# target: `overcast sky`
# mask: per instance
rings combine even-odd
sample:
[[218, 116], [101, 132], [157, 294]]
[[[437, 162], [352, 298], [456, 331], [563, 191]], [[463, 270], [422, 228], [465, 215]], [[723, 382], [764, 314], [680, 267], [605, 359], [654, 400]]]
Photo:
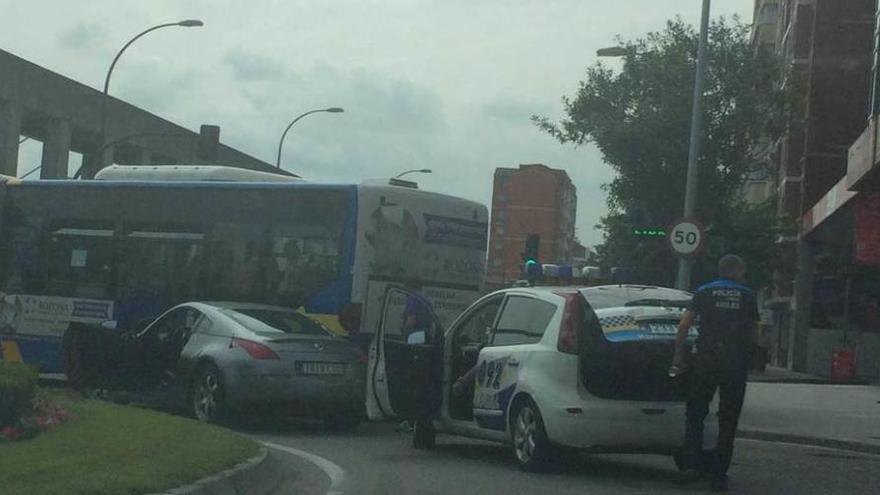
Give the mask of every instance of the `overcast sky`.
[[[567, 170], [578, 190], [578, 235], [587, 245], [601, 242], [601, 234], [592, 228], [606, 209], [600, 185], [610, 179], [610, 171], [594, 148], [563, 146], [531, 125], [530, 114], [562, 117], [561, 96], [573, 94], [586, 66], [596, 62], [595, 49], [614, 44], [615, 34], [629, 39], [663, 27], [665, 20], [679, 14], [694, 25], [699, 21], [700, 0], [308, 0], [160, 0], [0, 1], [0, 48], [99, 89], [113, 55], [131, 36], [151, 25], [194, 17], [205, 22], [204, 28], [170, 28], [152, 33], [131, 46], [114, 71], [111, 94], [196, 131], [202, 123], [221, 125], [221, 141], [266, 161], [273, 162], [280, 133], [294, 116], [313, 107], [344, 106], [345, 114], [316, 114], [298, 123], [287, 138], [283, 159], [285, 168], [314, 181], [357, 181], [371, 177], [386, 177], [410, 168], [432, 168], [435, 174], [418, 178], [423, 188], [490, 203], [493, 169], [538, 162]], [[754, 0], [715, 0], [712, 16], [737, 14], [750, 22]], [[40, 143], [29, 142], [22, 146], [20, 174], [39, 164]]]

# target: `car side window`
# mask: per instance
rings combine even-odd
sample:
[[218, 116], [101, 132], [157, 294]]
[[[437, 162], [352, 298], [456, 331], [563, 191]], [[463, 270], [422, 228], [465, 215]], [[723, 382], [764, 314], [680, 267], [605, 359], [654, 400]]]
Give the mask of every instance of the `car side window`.
[[192, 333], [205, 334], [210, 334], [214, 326], [213, 321], [206, 315], [202, 315], [198, 320], [193, 328]]
[[193, 329], [201, 313], [192, 308], [183, 307], [175, 310], [161, 318], [149, 331], [152, 335], [152, 338], [161, 342], [167, 341], [173, 337], [179, 332], [185, 329]]
[[506, 346], [538, 343], [541, 339], [547, 326], [552, 319], [557, 310], [556, 305], [545, 301], [523, 296], [512, 296], [507, 299], [493, 334], [491, 346]]
[[482, 306], [474, 310], [464, 321], [457, 330], [455, 337], [456, 342], [460, 345], [477, 344], [486, 344], [490, 331], [502, 302], [503, 298], [499, 296], [485, 302]]

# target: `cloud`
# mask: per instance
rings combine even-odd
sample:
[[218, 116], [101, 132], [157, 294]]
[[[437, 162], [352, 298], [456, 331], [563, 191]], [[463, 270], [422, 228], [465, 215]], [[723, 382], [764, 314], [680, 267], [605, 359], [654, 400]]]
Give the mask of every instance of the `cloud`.
[[547, 105], [539, 105], [532, 103], [509, 99], [507, 100], [496, 100], [485, 104], [482, 108], [482, 113], [491, 118], [499, 120], [511, 125], [516, 125], [534, 127], [530, 119], [532, 115], [540, 114]]
[[232, 49], [226, 53], [223, 61], [232, 71], [234, 77], [240, 81], [250, 82], [257, 81], [278, 80], [285, 77], [286, 71], [281, 63], [267, 56], [238, 49]]
[[94, 23], [79, 22], [73, 26], [60, 32], [57, 36], [57, 40], [58, 44], [67, 49], [77, 50], [88, 49], [96, 46], [99, 42], [107, 37], [107, 33], [105, 29], [99, 25]]

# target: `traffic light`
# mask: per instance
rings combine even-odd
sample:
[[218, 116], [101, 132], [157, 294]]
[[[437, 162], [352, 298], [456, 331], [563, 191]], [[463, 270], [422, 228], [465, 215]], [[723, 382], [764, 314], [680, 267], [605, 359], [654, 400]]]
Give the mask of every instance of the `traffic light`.
[[529, 234], [526, 236], [524, 256], [526, 260], [532, 260], [537, 262], [539, 259], [540, 235], [536, 234]]

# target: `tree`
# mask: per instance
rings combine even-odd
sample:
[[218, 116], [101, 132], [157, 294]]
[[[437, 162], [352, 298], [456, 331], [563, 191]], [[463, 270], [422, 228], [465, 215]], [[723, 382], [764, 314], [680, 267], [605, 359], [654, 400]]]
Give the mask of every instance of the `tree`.
[[[698, 32], [679, 18], [668, 21], [664, 30], [633, 41], [617, 41], [627, 54], [618, 72], [600, 62], [588, 68], [574, 98], [563, 97], [566, 117], [559, 123], [534, 115], [535, 124], [564, 143], [596, 145], [616, 175], [605, 186], [609, 211], [597, 226], [604, 231], [604, 242], [596, 249], [599, 262], [606, 267], [618, 265], [630, 266], [642, 282], [670, 284], [674, 278], [676, 259], [666, 248], [664, 240], [633, 237], [632, 228], [642, 226], [666, 226], [681, 215], [683, 205]], [[751, 207], [741, 204], [741, 186], [756, 163], [749, 152], [761, 141], [781, 135], [786, 101], [778, 85], [779, 65], [769, 53], [754, 51], [749, 42], [749, 28], [737, 19], [720, 19], [710, 23], [708, 63], [703, 100], [704, 121], [699, 161], [698, 218], [710, 228], [710, 245], [732, 249], [744, 247], [731, 236], [746, 235], [746, 239], [759, 239], [763, 244], [748, 244], [750, 261], [766, 258], [773, 251], [772, 240], [745, 228], [771, 231], [775, 222], [755, 226], [748, 219], [768, 206]], [[714, 273], [712, 256], [703, 256], [695, 271], [697, 281]]]

